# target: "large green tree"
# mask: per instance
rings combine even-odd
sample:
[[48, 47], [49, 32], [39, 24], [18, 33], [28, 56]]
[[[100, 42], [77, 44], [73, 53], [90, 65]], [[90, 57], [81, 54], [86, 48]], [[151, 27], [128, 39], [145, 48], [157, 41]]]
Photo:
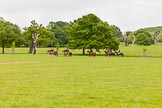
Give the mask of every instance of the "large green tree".
[[69, 24], [69, 23], [61, 21], [56, 21], [58, 22], [49, 22], [48, 26], [46, 27], [51, 31], [55, 33], [55, 35], [54, 33], [52, 40], [53, 38], [53, 45], [54, 45], [59, 42], [60, 45], [65, 46], [66, 45], [68, 40], [67, 39], [66, 28]]
[[15, 24], [12, 23], [8, 21], [6, 21], [2, 18], [0, 18], [0, 45], [2, 48], [2, 53], [4, 53], [4, 48], [7, 47], [11, 47], [12, 43], [15, 42], [19, 41], [21, 38], [21, 31], [19, 27]]
[[138, 30], [135, 32], [136, 40], [135, 42], [137, 45], [144, 46], [143, 49], [143, 57], [146, 57], [146, 53], [147, 49], [146, 46], [150, 46], [150, 45], [154, 44], [154, 41], [150, 33], [142, 29], [141, 29], [139, 30]]
[[49, 30], [42, 26], [42, 24], [39, 24], [34, 20], [31, 21], [31, 26], [27, 27], [24, 28], [24, 30], [23, 35], [26, 41], [26, 44], [30, 44], [29, 53], [33, 53], [36, 54], [37, 52], [36, 47], [37, 49], [37, 45], [43, 46], [43, 45], [51, 43], [50, 37], [52, 36], [53, 32], [49, 31]]
[[97, 17], [97, 16], [93, 14], [89, 14], [84, 16], [80, 18], [79, 18], [73, 22], [71, 22], [70, 26], [69, 26], [67, 31], [68, 35], [68, 47], [74, 49], [83, 49], [83, 54], [85, 53], [85, 49], [110, 49], [117, 50], [119, 45], [119, 41], [118, 40], [114, 35], [111, 28], [108, 23], [104, 22]]
[[135, 33], [136, 39], [135, 43], [138, 45], [148, 46], [154, 44], [154, 41], [150, 33], [144, 30], [140, 29], [141, 30], [137, 30]]

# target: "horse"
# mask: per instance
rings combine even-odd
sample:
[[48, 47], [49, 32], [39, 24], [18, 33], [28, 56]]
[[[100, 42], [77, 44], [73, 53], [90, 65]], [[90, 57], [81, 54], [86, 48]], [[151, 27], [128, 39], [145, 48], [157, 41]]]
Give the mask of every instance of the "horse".
[[64, 50], [62, 51], [64, 54], [64, 56], [72, 56], [72, 52], [71, 52], [68, 50]]
[[58, 52], [53, 50], [52, 48], [51, 50], [47, 50], [48, 53], [50, 53], [48, 54], [52, 56], [53, 55], [57, 56], [58, 54]]
[[69, 51], [68, 55], [71, 56], [72, 56], [72, 52]]
[[108, 56], [115, 56], [115, 53], [112, 52], [112, 50], [108, 50], [104, 51], [105, 53], [105, 57]]
[[96, 56], [96, 52], [91, 51], [93, 50], [88, 51], [90, 50], [87, 51], [89, 55], [90, 58], [90, 56], [94, 56], [95, 57]]
[[116, 50], [115, 55], [119, 56], [124, 57], [124, 53], [123, 53], [119, 51], [121, 50], [117, 51]]
[[47, 50], [47, 51], [49, 55], [53, 55], [54, 54], [54, 50], [52, 48], [51, 50]]

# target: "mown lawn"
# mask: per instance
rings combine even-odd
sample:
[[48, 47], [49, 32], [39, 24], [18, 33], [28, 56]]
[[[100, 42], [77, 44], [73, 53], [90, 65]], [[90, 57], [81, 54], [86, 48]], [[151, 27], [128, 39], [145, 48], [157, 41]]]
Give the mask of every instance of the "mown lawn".
[[162, 63], [162, 58], [153, 58], [131, 57], [110, 57], [106, 58], [103, 56], [92, 57], [84, 56], [79, 56], [65, 57], [61, 55], [58, 57], [50, 56], [47, 54], [39, 54], [35, 55], [23, 54], [1, 54], [0, 57], [0, 107], [3, 108], [162, 108], [162, 73], [161, 69]]

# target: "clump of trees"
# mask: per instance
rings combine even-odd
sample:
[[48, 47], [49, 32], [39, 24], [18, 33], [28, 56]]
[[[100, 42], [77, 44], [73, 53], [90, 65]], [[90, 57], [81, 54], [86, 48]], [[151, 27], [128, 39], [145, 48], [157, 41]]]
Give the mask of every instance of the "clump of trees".
[[[140, 29], [136, 31], [127, 31], [124, 36], [125, 47], [126, 46], [128, 46], [130, 44], [138, 44], [139, 42], [137, 42], [136, 43], [136, 38], [137, 40], [138, 41], [139, 40], [143, 40], [143, 43], [148, 44], [149, 41], [150, 45], [155, 44], [153, 45], [158, 45], [159, 42], [162, 42], [162, 31], [161, 33], [162, 29], [162, 26], [157, 26], [159, 27], [153, 27]], [[143, 33], [146, 35], [148, 36], [141, 35], [143, 36], [137, 36], [138, 32]], [[139, 39], [139, 38], [143, 38], [144, 39]], [[147, 42], [146, 40], [147, 37]], [[140, 42], [141, 44], [142, 41]]]
[[134, 32], [130, 31], [126, 32], [125, 37], [125, 46], [128, 46], [130, 44], [136, 44], [142, 46], [143, 46], [143, 56], [146, 57], [146, 53], [147, 49], [146, 46], [150, 46], [150, 45], [154, 44], [154, 39], [152, 35], [147, 31], [143, 29], [140, 29]]

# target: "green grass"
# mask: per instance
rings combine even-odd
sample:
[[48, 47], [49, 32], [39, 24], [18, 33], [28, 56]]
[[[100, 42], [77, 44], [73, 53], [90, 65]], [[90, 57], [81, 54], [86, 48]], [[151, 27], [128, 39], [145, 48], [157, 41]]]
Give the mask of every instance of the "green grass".
[[[123, 45], [125, 44], [121, 43], [121, 45], [119, 47], [121, 51], [122, 52], [123, 52], [125, 56], [130, 57], [142, 57], [143, 55], [143, 47], [141, 46], [133, 45], [135, 46], [131, 45], [130, 45], [127, 47]], [[147, 57], [154, 57], [158, 58], [156, 57], [160, 58], [158, 57], [162, 58], [162, 43], [159, 43], [161, 44], [154, 46], [156, 45], [148, 46], [147, 47], [147, 51], [146, 53]], [[15, 51], [16, 54], [27, 54], [29, 49], [27, 48], [16, 48]], [[53, 48], [38, 48], [37, 50], [38, 54], [47, 54], [47, 50], [51, 49]], [[77, 48], [76, 50], [70, 49], [70, 52], [71, 50], [73, 54], [76, 55], [83, 56], [82, 53], [82, 49], [78, 50]], [[11, 54], [11, 48], [5, 48], [5, 53], [10, 54]], [[103, 50], [99, 50], [102, 52], [100, 53], [96, 52], [98, 56], [104, 55], [104, 51]], [[59, 53], [62, 57], [62, 50], [67, 49], [65, 48], [60, 48]], [[85, 53], [87, 53], [86, 51], [89, 49], [86, 49], [85, 52]]]
[[[131, 57], [109, 57], [107, 58], [103, 56], [92, 57], [84, 56], [79, 56], [65, 57], [61, 55], [59, 57], [51, 56], [47, 54], [43, 53], [46, 49], [42, 49], [42, 54], [33, 55], [27, 54], [0, 54], [0, 107], [3, 108], [162, 108], [162, 73], [161, 68], [162, 62], [162, 58], [153, 58]], [[7, 62], [9, 64], [3, 64]]]
[[[144, 47], [135, 45], [134, 46], [132, 45], [127, 46], [129, 47], [125, 47], [122, 43], [120, 46], [121, 51], [127, 56], [136, 57], [141, 57], [143, 52], [143, 49]], [[146, 54], [147, 52], [147, 57], [162, 57], [162, 44], [160, 44], [158, 45], [147, 46], [146, 48], [147, 48]]]

